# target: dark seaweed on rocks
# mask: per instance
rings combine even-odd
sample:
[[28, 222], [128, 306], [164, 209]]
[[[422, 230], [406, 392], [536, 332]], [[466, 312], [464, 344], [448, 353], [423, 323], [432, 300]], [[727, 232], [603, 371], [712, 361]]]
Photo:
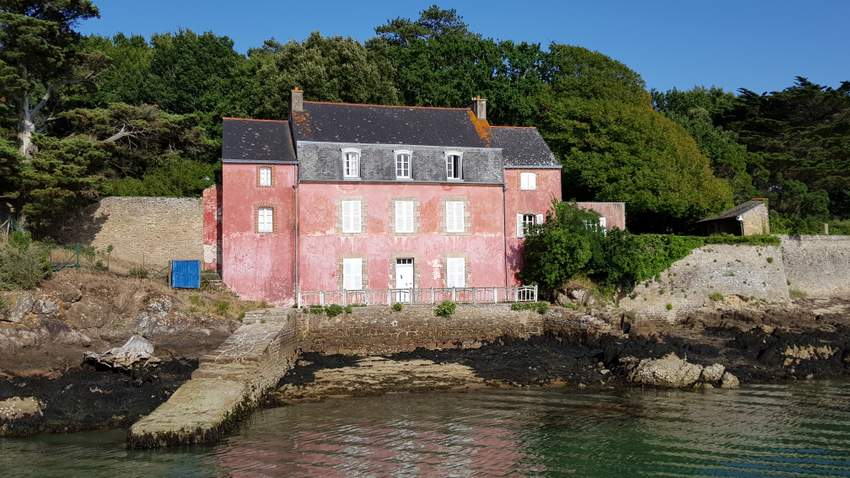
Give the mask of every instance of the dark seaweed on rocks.
[[67, 432], [128, 426], [140, 417], [149, 413], [168, 398], [181, 384], [190, 378], [192, 372], [197, 366], [197, 360], [176, 360], [162, 363], [156, 368], [127, 374], [109, 371], [99, 371], [87, 365], [68, 371], [56, 379], [33, 377], [0, 379], [0, 400], [17, 396], [38, 398], [44, 405], [43, 417], [36, 423], [26, 424], [30, 432]]

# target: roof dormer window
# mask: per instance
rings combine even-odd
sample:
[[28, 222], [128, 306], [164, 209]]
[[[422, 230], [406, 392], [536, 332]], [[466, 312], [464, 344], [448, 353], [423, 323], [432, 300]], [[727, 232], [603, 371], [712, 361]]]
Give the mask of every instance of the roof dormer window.
[[446, 151], [445, 155], [446, 159], [446, 175], [448, 180], [453, 181], [458, 181], [463, 180], [462, 157], [462, 153], [458, 151]]
[[360, 158], [361, 154], [359, 149], [355, 148], [342, 148], [343, 174], [344, 178], [349, 179], [360, 179]]
[[396, 179], [411, 179], [411, 172], [412, 152], [408, 150], [396, 150], [395, 152]]

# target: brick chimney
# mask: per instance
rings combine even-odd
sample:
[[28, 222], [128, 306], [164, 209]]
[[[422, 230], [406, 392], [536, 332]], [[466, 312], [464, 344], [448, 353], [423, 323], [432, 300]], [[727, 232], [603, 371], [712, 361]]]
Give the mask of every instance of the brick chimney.
[[476, 95], [473, 99], [472, 109], [478, 120], [487, 121], [486, 108], [486, 99]]
[[304, 112], [303, 101], [303, 92], [297, 85], [291, 90], [290, 111], [293, 112]]

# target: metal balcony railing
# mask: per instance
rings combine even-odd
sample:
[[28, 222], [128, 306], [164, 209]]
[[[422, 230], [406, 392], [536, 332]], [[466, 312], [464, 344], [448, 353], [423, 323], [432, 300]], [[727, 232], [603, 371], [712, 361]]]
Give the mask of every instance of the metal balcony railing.
[[321, 306], [333, 304], [346, 305], [390, 305], [397, 303], [416, 305], [436, 304], [449, 300], [457, 303], [476, 304], [508, 303], [519, 302], [533, 302], [538, 300], [538, 289], [536, 285], [531, 286], [499, 287], [432, 288], [380, 289], [322, 291], [298, 291], [296, 295], [296, 303], [297, 307], [317, 305]]

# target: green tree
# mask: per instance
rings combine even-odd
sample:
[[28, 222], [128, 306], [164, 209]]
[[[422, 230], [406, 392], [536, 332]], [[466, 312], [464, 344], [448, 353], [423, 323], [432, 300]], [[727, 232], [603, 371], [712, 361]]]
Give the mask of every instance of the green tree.
[[552, 290], [558, 287], [579, 272], [591, 271], [601, 258], [600, 247], [603, 231], [597, 227], [599, 216], [595, 212], [579, 209], [572, 203], [554, 203], [543, 225], [536, 226], [527, 231], [523, 249], [524, 265], [519, 275], [522, 282], [538, 284], [546, 290]]
[[60, 140], [44, 137], [37, 137], [39, 151], [28, 166], [22, 170], [22, 198], [23, 206], [20, 210], [25, 215], [28, 226], [40, 236], [50, 235], [51, 227], [57, 223], [70, 211], [86, 205], [98, 197], [102, 183], [100, 172], [108, 156], [98, 144], [89, 137], [75, 136]]
[[340, 37], [325, 37], [313, 32], [305, 41], [282, 44], [268, 40], [263, 47], [250, 50], [246, 76], [251, 79], [247, 86], [250, 100], [245, 109], [260, 117], [279, 118], [288, 115], [290, 89], [297, 86], [303, 89], [307, 98], [314, 100], [343, 101], [365, 103], [396, 103], [398, 99], [392, 77], [392, 67], [381, 57], [369, 51], [355, 39]]
[[667, 118], [645, 106], [605, 100], [590, 100], [554, 96], [547, 101], [541, 125], [548, 143], [560, 158], [564, 169], [565, 196], [580, 200], [625, 201], [627, 205], [629, 229], [637, 231], [659, 231], [682, 230], [693, 220], [731, 205], [731, 189], [727, 183], [713, 175], [707, 158], [701, 154], [694, 140], [680, 127]]
[[623, 64], [603, 54], [581, 47], [554, 43], [549, 46], [546, 68], [547, 74], [547, 82], [551, 87], [550, 91], [553, 95], [597, 101], [604, 100], [649, 107], [651, 98], [640, 75]]
[[155, 102], [153, 87], [154, 79], [151, 72], [151, 62], [153, 55], [153, 50], [144, 37], [138, 35], [126, 36], [120, 33], [111, 38], [96, 36], [85, 37], [81, 45], [85, 51], [101, 53], [109, 59], [108, 67], [98, 74], [95, 80], [96, 89], [83, 95], [74, 103], [81, 107], [104, 107], [111, 103], [124, 103], [135, 105]]
[[[755, 156], [750, 159], [749, 169], [757, 188], [769, 196], [778, 191], [789, 189], [798, 193], [803, 190], [796, 185], [788, 186], [785, 182], [792, 180], [805, 184], [807, 193], [824, 192], [828, 198], [829, 215], [840, 218], [850, 218], [850, 171], [847, 167], [847, 159], [850, 154], [850, 82], [843, 82], [837, 89], [819, 85], [799, 76], [792, 86], [781, 91], [761, 94], [742, 89], [734, 106], [717, 121], [721, 126], [736, 133], [739, 139]], [[795, 215], [798, 205], [792, 200], [786, 210], [785, 199], [772, 203], [771, 207], [779, 213]], [[810, 197], [801, 202], [819, 201]]]
[[748, 170], [749, 156], [746, 147], [739, 143], [736, 134], [721, 128], [715, 124], [715, 119], [729, 111], [735, 105], [735, 96], [718, 88], [708, 88], [699, 87], [686, 91], [673, 89], [665, 92], [652, 91], [653, 106], [685, 129], [696, 141], [702, 153], [710, 159], [712, 169], [717, 176], [728, 180], [733, 190], [735, 201], [740, 202], [747, 200], [757, 194]]
[[97, 59], [80, 54], [77, 48], [80, 36], [73, 28], [78, 21], [98, 16], [98, 9], [88, 0], [2, 0], [0, 6], [0, 97], [15, 114], [18, 121], [17, 133], [20, 154], [26, 158], [32, 158], [34, 148], [33, 135], [44, 120], [49, 105], [58, 101], [60, 93], [71, 83], [90, 79], [98, 64]]
[[225, 115], [231, 111], [234, 92], [240, 95], [239, 86], [241, 67], [244, 58], [233, 49], [233, 41], [225, 36], [218, 36], [210, 32], [198, 34], [188, 30], [182, 30], [176, 33], [154, 35], [151, 40], [152, 50], [150, 61], [150, 100], [165, 110], [174, 113], [189, 113], [208, 112]]

